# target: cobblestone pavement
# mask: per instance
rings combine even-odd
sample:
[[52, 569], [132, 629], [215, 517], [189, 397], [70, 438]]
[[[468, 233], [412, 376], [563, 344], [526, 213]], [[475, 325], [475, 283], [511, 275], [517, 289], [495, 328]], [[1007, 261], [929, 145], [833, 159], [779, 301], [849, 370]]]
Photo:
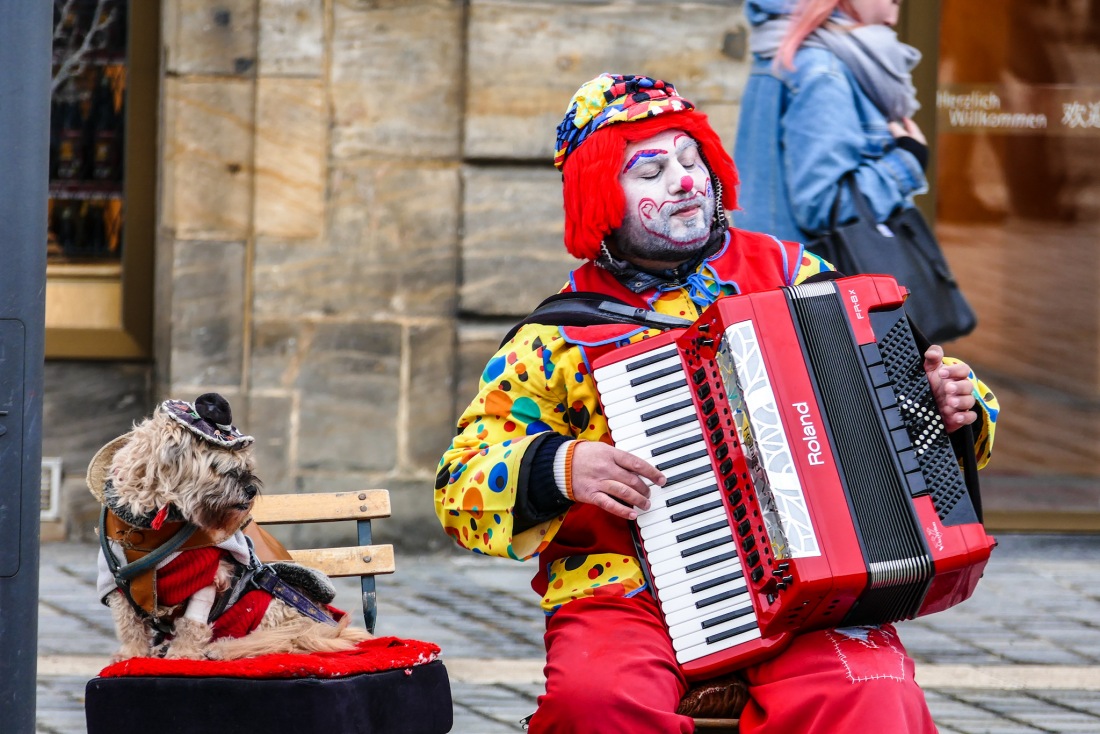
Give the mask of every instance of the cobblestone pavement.
[[[1100, 732], [1100, 536], [1004, 535], [973, 598], [953, 609], [899, 625], [904, 642], [918, 663], [918, 679], [925, 688], [933, 714], [943, 734], [1020, 734], [1038, 732]], [[452, 680], [456, 734], [493, 734], [522, 731], [517, 721], [533, 711], [541, 689], [542, 617], [528, 583], [535, 566], [457, 553], [437, 556], [399, 556], [397, 574], [379, 578], [379, 634], [429, 640], [439, 644]], [[37, 734], [84, 734], [83, 693], [85, 682], [105, 664], [115, 645], [109, 611], [95, 600], [95, 547], [87, 544], [47, 543], [41, 553]], [[359, 609], [356, 580], [340, 580], [337, 604], [350, 611]]]

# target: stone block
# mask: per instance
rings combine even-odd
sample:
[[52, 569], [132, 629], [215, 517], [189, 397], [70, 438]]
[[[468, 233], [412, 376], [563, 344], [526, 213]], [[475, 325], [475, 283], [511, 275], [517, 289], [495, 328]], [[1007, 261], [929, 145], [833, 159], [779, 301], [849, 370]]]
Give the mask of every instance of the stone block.
[[552, 166], [535, 169], [531, 167], [466, 166], [463, 170], [465, 196], [463, 204], [464, 234], [462, 242], [462, 281], [460, 291], [460, 307], [463, 312], [494, 316], [524, 316], [546, 297], [556, 292], [566, 283], [569, 271], [581, 263], [566, 252], [563, 242], [563, 214], [560, 176]]
[[244, 431], [255, 437], [254, 452], [257, 468], [256, 472], [263, 484], [263, 493], [283, 493], [291, 490], [293, 486], [292, 470], [294, 449], [291, 438], [291, 427], [295, 422], [295, 400], [292, 394], [273, 394], [252, 392], [247, 404], [247, 415], [242, 417], [238, 425]]
[[288, 320], [256, 320], [252, 322], [250, 353], [250, 384], [254, 389], [285, 388], [292, 387], [296, 383], [300, 361], [301, 331], [304, 327], [299, 321]]
[[255, 246], [253, 264], [253, 314], [257, 321], [296, 321], [303, 318], [359, 314], [357, 289], [363, 276], [360, 253], [337, 251], [317, 241], [288, 240], [258, 237]]
[[260, 0], [259, 15], [259, 72], [261, 76], [280, 75], [319, 78], [324, 74], [324, 25], [325, 17], [324, 0]]
[[412, 465], [417, 469], [432, 473], [453, 435], [455, 343], [455, 328], [453, 320], [427, 324], [413, 324], [408, 331], [408, 349], [406, 359], [408, 374], [407, 400], [406, 453]]
[[602, 72], [645, 74], [671, 81], [684, 96], [715, 117], [715, 128], [724, 137], [735, 119], [728, 107], [741, 98], [748, 58], [743, 42], [746, 24], [737, 3], [624, 2], [608, 3], [568, 2], [523, 2], [516, 0], [473, 0], [469, 11], [464, 155], [468, 158], [553, 159], [555, 131], [576, 88]]
[[151, 389], [151, 365], [135, 363], [46, 361], [43, 373], [44, 386], [42, 408], [43, 455], [62, 457], [61, 515], [65, 534], [70, 540], [93, 541], [100, 506], [88, 489], [85, 480], [88, 463], [100, 447], [130, 430], [135, 422], [151, 414], [156, 406]]
[[333, 35], [331, 53], [331, 95], [334, 113], [332, 152], [338, 160], [370, 155], [424, 158], [457, 158], [460, 149], [463, 60], [463, 3], [453, 0], [449, 2], [410, 2], [406, 3], [338, 2], [333, 7]]
[[245, 247], [243, 242], [195, 242], [177, 241], [174, 249], [175, 259], [173, 268], [171, 374], [173, 382], [199, 385], [241, 385], [244, 336], [243, 329], [245, 306]]
[[164, 24], [165, 28], [166, 66], [168, 72], [179, 75], [192, 74], [209, 74], [247, 76], [255, 73], [256, 66], [257, 16], [256, 0], [176, 0], [166, 4]]
[[129, 431], [135, 421], [152, 414], [157, 404], [151, 390], [151, 368], [149, 364], [134, 363], [46, 361], [43, 373], [43, 456], [62, 456], [65, 475], [72, 473], [82, 477], [92, 456], [102, 445]]
[[448, 165], [413, 164], [409, 161], [370, 161], [335, 164], [330, 185], [329, 243], [347, 268], [341, 277], [351, 281], [343, 307], [368, 317], [383, 313], [417, 316], [450, 316], [456, 307], [460, 181], [458, 168]]
[[305, 348], [296, 387], [300, 390], [299, 419], [297, 427], [298, 468], [305, 470], [360, 471], [393, 468], [396, 462], [398, 415], [400, 386], [401, 326], [387, 323], [319, 323]]
[[323, 82], [319, 80], [262, 77], [257, 83], [257, 96], [255, 166], [255, 231], [257, 235], [290, 238], [313, 238], [321, 235], [324, 213], [327, 124]]
[[254, 131], [252, 120], [254, 85], [250, 80], [218, 79], [179, 79], [167, 78], [164, 85], [166, 116], [164, 148], [162, 225], [175, 231], [176, 236], [182, 239], [243, 240], [249, 235], [251, 213], [251, 173]]

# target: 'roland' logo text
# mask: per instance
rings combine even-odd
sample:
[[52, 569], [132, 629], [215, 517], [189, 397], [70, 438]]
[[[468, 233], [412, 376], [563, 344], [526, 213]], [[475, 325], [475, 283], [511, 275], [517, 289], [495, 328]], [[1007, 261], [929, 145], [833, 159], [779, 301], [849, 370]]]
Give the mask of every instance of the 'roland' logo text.
[[810, 465], [824, 465], [822, 449], [814, 419], [806, 402], [792, 403], [792, 407], [797, 411], [802, 429], [802, 440], [807, 451], [807, 460]]

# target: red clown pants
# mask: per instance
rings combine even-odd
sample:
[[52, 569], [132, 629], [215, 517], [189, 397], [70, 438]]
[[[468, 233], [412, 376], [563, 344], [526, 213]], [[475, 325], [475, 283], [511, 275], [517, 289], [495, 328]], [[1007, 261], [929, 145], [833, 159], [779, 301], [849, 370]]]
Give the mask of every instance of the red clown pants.
[[[651, 594], [644, 592], [632, 597], [593, 597], [570, 602], [548, 619], [545, 640], [547, 649], [546, 690], [528, 730], [534, 734], [689, 733], [694, 730], [692, 719], [674, 713], [687, 684], [676, 665], [671, 645]], [[876, 629], [856, 628], [845, 634], [834, 630], [802, 634], [780, 655], [744, 670], [752, 696], [741, 717], [740, 734], [842, 734], [865, 731], [887, 734], [936, 734], [923, 692], [914, 681], [914, 666], [891, 625]]]

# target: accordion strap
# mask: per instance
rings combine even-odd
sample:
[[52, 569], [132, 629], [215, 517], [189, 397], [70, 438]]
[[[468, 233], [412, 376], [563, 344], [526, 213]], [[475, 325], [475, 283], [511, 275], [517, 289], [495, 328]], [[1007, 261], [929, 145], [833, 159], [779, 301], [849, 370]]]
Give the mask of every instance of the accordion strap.
[[561, 326], [588, 326], [608, 324], [639, 325], [662, 330], [691, 327], [692, 320], [662, 314], [655, 311], [630, 305], [616, 298], [600, 293], [579, 291], [554, 294], [546, 299], [527, 316], [510, 329], [501, 342], [501, 347], [512, 339], [523, 325], [531, 323]]

